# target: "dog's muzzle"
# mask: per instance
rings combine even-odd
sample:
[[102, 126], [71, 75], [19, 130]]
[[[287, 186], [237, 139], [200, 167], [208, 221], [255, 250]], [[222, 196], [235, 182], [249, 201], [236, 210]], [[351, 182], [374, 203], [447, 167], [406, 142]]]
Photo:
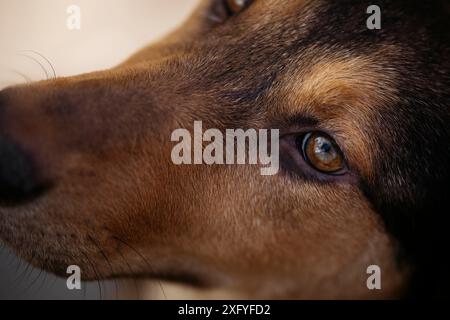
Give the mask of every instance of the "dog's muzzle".
[[[43, 189], [35, 175], [32, 157], [25, 152], [19, 145], [15, 143], [2, 132], [4, 128], [0, 128], [0, 205], [5, 206], [20, 204], [32, 199], [40, 193]], [[0, 117], [5, 106], [5, 100], [0, 91]]]

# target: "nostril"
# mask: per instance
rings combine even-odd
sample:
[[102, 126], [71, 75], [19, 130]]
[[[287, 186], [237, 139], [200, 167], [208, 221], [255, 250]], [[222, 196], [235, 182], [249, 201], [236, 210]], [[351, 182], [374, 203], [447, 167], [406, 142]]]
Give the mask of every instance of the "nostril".
[[0, 203], [3, 205], [11, 205], [25, 201], [35, 196], [39, 191], [39, 186], [34, 171], [32, 159], [17, 145], [8, 140], [0, 136]]

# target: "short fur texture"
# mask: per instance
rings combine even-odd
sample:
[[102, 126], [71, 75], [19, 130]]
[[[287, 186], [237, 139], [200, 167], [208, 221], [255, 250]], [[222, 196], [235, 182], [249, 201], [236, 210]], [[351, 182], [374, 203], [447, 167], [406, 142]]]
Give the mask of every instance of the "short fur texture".
[[[188, 22], [165, 39], [138, 52], [125, 63], [110, 70], [13, 87], [0, 92], [0, 147], [15, 145], [34, 160], [30, 185], [41, 184], [47, 191], [26, 204], [0, 207], [0, 238], [36, 266], [63, 275], [69, 264], [81, 265], [84, 275], [91, 279], [126, 276], [176, 280], [204, 287], [224, 289], [245, 298], [392, 298], [414, 296], [448, 296], [447, 231], [450, 213], [446, 201], [450, 195], [450, 22], [449, 1], [376, 1], [382, 10], [382, 30], [368, 30], [366, 25], [368, 1], [255, 0], [242, 12], [221, 22], [208, 18], [224, 5], [222, 0], [204, 0]], [[175, 166], [170, 162], [171, 132], [178, 128], [191, 128], [194, 120], [202, 120], [205, 128], [279, 128], [286, 136], [311, 130], [330, 132], [344, 152], [351, 172], [349, 179], [326, 179], [294, 164], [295, 152], [287, 143], [281, 145], [282, 171], [274, 177], [260, 177], [257, 168], [246, 166]], [[366, 286], [366, 267], [376, 264], [383, 270], [383, 290], [369, 291]]]

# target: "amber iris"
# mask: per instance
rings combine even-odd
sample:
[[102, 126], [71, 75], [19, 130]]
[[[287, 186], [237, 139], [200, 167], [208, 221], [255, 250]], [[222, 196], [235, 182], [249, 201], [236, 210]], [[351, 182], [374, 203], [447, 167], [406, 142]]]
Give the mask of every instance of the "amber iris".
[[329, 136], [323, 133], [318, 132], [312, 133], [306, 135], [303, 140], [302, 149], [305, 160], [316, 169], [325, 173], [337, 173], [344, 169], [345, 165], [344, 158], [340, 149], [334, 140]]

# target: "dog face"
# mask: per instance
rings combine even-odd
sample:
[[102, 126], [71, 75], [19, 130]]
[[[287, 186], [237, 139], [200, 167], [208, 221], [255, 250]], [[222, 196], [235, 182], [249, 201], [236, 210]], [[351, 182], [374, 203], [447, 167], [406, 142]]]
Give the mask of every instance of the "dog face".
[[[36, 266], [63, 275], [68, 265], [78, 264], [89, 279], [129, 276], [176, 280], [204, 286], [229, 289], [247, 298], [351, 298], [394, 297], [403, 294], [414, 277], [438, 265], [430, 251], [442, 249], [442, 232], [447, 210], [438, 209], [448, 192], [450, 78], [448, 15], [440, 2], [381, 1], [383, 29], [368, 30], [366, 24], [368, 3], [361, 1], [234, 1], [204, 0], [190, 20], [175, 33], [134, 55], [126, 63], [110, 70], [74, 77], [51, 80], [2, 90], [0, 97], [1, 239]], [[202, 120], [204, 128], [280, 128], [281, 171], [275, 176], [261, 176], [256, 166], [174, 165], [171, 161], [171, 133], [178, 128], [192, 129], [195, 120]], [[367, 266], [379, 265], [383, 275], [382, 291], [367, 290]]]

